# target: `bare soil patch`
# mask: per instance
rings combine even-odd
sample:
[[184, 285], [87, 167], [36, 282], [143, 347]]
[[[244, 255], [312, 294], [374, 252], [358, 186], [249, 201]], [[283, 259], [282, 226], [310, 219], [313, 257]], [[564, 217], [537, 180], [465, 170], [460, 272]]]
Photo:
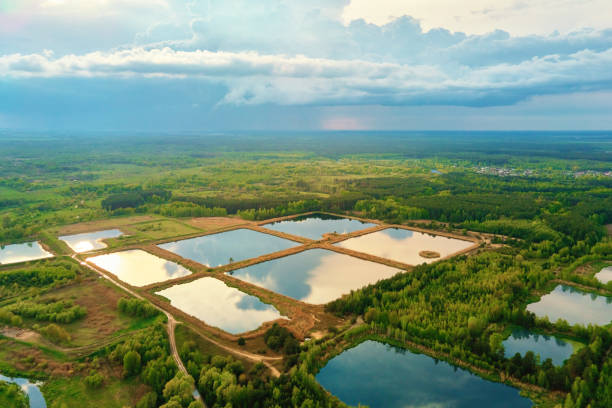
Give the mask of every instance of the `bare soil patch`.
[[68, 235], [96, 231], [106, 229], [118, 228], [122, 226], [159, 219], [158, 217], [147, 215], [141, 215], [139, 216], [134, 216], [118, 218], [114, 218], [101, 220], [83, 222], [75, 224], [64, 226], [58, 229], [57, 233], [60, 235]]
[[250, 224], [250, 222], [239, 218], [221, 217], [199, 217], [197, 218], [193, 218], [187, 221], [188, 224], [206, 231], [227, 228], [239, 225]]

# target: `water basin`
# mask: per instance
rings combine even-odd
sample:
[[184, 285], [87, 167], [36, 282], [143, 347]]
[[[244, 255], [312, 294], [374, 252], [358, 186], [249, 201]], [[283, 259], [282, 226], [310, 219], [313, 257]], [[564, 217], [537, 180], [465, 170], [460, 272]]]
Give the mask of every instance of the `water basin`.
[[235, 288], [230, 287], [220, 280], [209, 277], [205, 277], [183, 284], [176, 285], [155, 293], [170, 300], [171, 305], [184, 312], [204, 322], [210, 326], [214, 326], [233, 334], [243, 333], [258, 328], [262, 323], [275, 320], [282, 317], [278, 311], [272, 306], [261, 302], [257, 297], [246, 294]]
[[228, 273], [237, 278], [304, 302], [315, 304], [324, 304], [354, 290], [383, 279], [387, 279], [401, 271], [384, 265], [323, 249], [311, 249], [296, 254], [232, 271]]
[[229, 263], [257, 257], [267, 254], [283, 250], [299, 245], [299, 243], [263, 233], [247, 229], [239, 229], [231, 231], [203, 236], [158, 245], [163, 249], [177, 254], [184, 258], [192, 259], [206, 266], [213, 267], [224, 265]]
[[273, 230], [289, 234], [300, 236], [314, 240], [318, 240], [322, 239], [324, 234], [333, 233], [344, 234], [373, 227], [377, 225], [363, 222], [358, 220], [345, 218], [337, 216], [325, 214], [312, 214], [310, 215], [301, 216], [286, 220], [263, 225], [263, 227]]
[[60, 236], [59, 239], [63, 241], [74, 251], [78, 253], [88, 252], [89, 251], [106, 248], [108, 246], [101, 240], [119, 237], [124, 233], [117, 229], [111, 229], [107, 230], [71, 235]]
[[22, 243], [18, 244], [12, 244], [0, 247], [0, 264], [8, 264], [29, 261], [53, 257], [53, 254], [45, 250], [40, 244], [41, 243], [35, 241], [35, 242]]
[[128, 250], [117, 252], [88, 258], [87, 261], [91, 262], [103, 269], [114, 274], [119, 279], [133, 286], [143, 286], [185, 276], [191, 273], [189, 270], [178, 264], [158, 257], [142, 250]]
[[386, 345], [373, 341], [366, 341], [355, 347], [345, 351], [331, 360], [316, 376], [317, 381], [325, 388], [344, 402], [352, 406], [364, 404], [372, 408], [430, 408], [434, 407], [471, 408], [476, 407], [499, 408], [527, 408], [533, 405], [530, 400], [519, 395], [519, 390], [506, 385], [485, 380], [467, 371], [442, 361], [437, 361], [430, 357]]
[[[353, 238], [340, 242], [335, 245], [345, 248], [393, 260], [411, 265], [415, 265], [423, 263], [430, 263], [468, 248], [475, 244], [473, 242], [436, 235], [432, 235], [405, 229], [389, 228], [384, 230], [379, 231]], [[440, 257], [430, 258], [419, 255], [423, 251], [431, 251], [439, 254]]]

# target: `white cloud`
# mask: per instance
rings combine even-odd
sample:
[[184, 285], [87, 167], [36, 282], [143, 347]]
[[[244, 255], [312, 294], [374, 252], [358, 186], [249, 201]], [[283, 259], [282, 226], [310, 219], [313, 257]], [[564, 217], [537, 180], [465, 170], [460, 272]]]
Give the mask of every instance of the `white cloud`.
[[535, 95], [584, 90], [604, 90], [612, 88], [612, 48], [601, 52], [586, 50], [565, 56], [553, 55], [535, 58], [515, 64], [503, 63], [475, 68], [462, 66], [418, 65], [365, 61], [356, 59], [340, 60], [244, 52], [178, 51], [169, 48], [157, 49], [134, 48], [127, 50], [70, 55], [55, 58], [48, 54], [10, 55], [0, 56], [0, 76], [12, 78], [91, 77], [147, 78], [156, 77], [199, 79], [224, 83], [229, 89], [222, 102], [237, 105], [253, 105], [271, 103], [284, 105], [317, 104], [423, 104], [488, 105], [511, 104]]
[[599, 29], [612, 27], [612, 3], [608, 0], [466, 0], [462, 1], [450, 0], [351, 0], [344, 10], [342, 18], [346, 23], [360, 18], [372, 24], [383, 25], [400, 16], [410, 16], [420, 21], [424, 29], [444, 28], [454, 32], [462, 32], [470, 34], [481, 34], [498, 30], [504, 30], [516, 35], [529, 35], [534, 34], [547, 35], [556, 31], [566, 33], [587, 27]]

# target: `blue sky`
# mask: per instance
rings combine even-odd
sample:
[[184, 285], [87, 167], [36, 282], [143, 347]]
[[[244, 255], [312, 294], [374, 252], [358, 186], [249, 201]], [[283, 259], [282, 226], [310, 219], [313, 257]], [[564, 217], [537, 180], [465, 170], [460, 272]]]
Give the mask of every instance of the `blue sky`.
[[308, 1], [248, 0], [0, 0], [0, 128], [119, 130], [190, 130], [449, 129], [612, 129], [612, 3], [608, 0], [409, 0], [314, 0]]

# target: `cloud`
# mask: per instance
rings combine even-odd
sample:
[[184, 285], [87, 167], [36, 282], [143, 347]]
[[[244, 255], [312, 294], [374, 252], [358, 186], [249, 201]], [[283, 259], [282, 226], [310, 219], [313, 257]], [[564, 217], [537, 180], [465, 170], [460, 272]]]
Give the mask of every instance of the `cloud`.
[[466, 66], [417, 65], [366, 61], [357, 59], [343, 60], [280, 55], [264, 55], [253, 52], [178, 51], [169, 48], [157, 49], [135, 48], [110, 52], [96, 52], [80, 55], [68, 55], [55, 58], [49, 54], [14, 54], [0, 57], [0, 76], [16, 78], [87, 77], [152, 78], [194, 79], [223, 83], [229, 88], [221, 103], [240, 105], [265, 104], [297, 105], [376, 104], [390, 105], [437, 104], [469, 106], [511, 104], [535, 95], [590, 90], [606, 90], [612, 87], [612, 48], [600, 52], [584, 50], [568, 55], [551, 55], [534, 58], [514, 64], [503, 63], [473, 68]]
[[598, 29], [609, 28], [612, 5], [608, 0], [534, 0], [530, 1], [502, 0], [419, 0], [402, 1], [394, 0], [351, 0], [343, 10], [342, 18], [345, 23], [360, 19], [378, 25], [385, 25], [397, 17], [410, 16], [418, 20], [427, 31], [437, 28], [442, 28], [455, 32], [481, 35], [498, 30], [503, 30], [513, 34], [523, 36], [536, 34], [541, 35], [548, 35], [557, 31], [567, 33], [587, 27]]

